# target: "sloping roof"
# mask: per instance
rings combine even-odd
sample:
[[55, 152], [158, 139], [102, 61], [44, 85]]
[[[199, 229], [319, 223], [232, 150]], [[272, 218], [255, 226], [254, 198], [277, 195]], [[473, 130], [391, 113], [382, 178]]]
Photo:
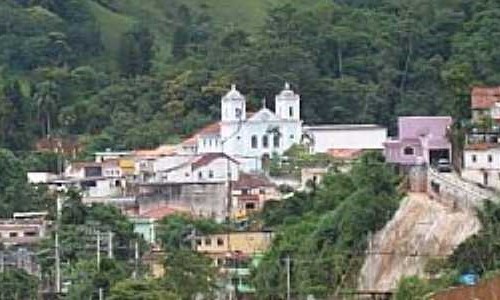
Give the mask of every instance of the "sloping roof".
[[204, 127], [188, 138], [183, 141], [181, 145], [187, 146], [192, 145], [196, 145], [197, 140], [199, 136], [203, 136], [218, 135], [220, 134], [220, 122], [215, 122]]
[[175, 207], [167, 206], [163, 206], [161, 207], [152, 209], [142, 213], [140, 216], [142, 218], [151, 218], [157, 220], [159, 220], [167, 216], [179, 213], [186, 213], [190, 212], [187, 209]]
[[154, 157], [161, 156], [172, 155], [176, 153], [176, 146], [174, 145], [162, 145], [158, 147], [159, 148], [148, 150], [138, 150], [134, 151], [134, 155], [140, 157]]
[[363, 153], [363, 149], [327, 149], [327, 154], [335, 158], [349, 160], [358, 158]]
[[307, 131], [332, 131], [337, 130], [341, 131], [348, 130], [376, 130], [385, 129], [385, 127], [377, 125], [378, 124], [321, 124], [317, 125], [310, 125], [304, 126], [304, 130]]
[[267, 108], [263, 108], [251, 116], [248, 120], [251, 121], [275, 121], [279, 120], [273, 112]]
[[209, 164], [213, 161], [219, 158], [223, 158], [228, 159], [234, 162], [235, 163], [239, 164], [239, 162], [231, 157], [223, 153], [207, 153], [202, 155], [193, 162], [192, 165], [193, 170], [195, 170], [201, 167], [205, 166]]
[[251, 174], [240, 172], [239, 179], [233, 184], [233, 188], [236, 189], [249, 189], [265, 187], [275, 187], [275, 184], [271, 182], [268, 178], [263, 175], [257, 174]]
[[495, 103], [500, 102], [500, 86], [498, 87], [473, 87], [471, 95], [471, 105], [472, 109], [487, 109], [493, 106]]
[[478, 143], [476, 144], [469, 144], [464, 146], [465, 150], [466, 150], [485, 151], [491, 149], [500, 148], [500, 144], [488, 143]]

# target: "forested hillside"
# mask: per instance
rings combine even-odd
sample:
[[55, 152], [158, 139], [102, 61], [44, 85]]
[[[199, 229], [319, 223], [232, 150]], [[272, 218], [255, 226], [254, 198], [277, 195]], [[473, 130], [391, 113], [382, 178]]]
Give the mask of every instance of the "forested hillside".
[[264, 96], [270, 100], [287, 80], [303, 97], [303, 119], [309, 123], [333, 122], [337, 123], [374, 122], [394, 128], [395, 116], [409, 114], [451, 114], [459, 118], [467, 115], [469, 89], [472, 84], [499, 84], [500, 50], [494, 44], [500, 32], [500, 5], [497, 1], [479, 0], [384, 0], [378, 1], [356, 0], [318, 1], [295, 0], [209, 0], [5, 0], [0, 2], [0, 146], [16, 151], [30, 150], [37, 138], [47, 135], [79, 135], [89, 149], [151, 147], [161, 143], [174, 141], [210, 121], [218, 118], [219, 98], [234, 81], [249, 97], [255, 108]]

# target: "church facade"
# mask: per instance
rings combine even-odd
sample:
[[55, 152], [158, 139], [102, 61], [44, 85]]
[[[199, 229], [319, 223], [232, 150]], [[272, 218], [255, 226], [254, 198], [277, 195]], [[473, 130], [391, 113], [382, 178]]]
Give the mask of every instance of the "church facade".
[[198, 154], [205, 153], [222, 152], [235, 158], [241, 163], [244, 170], [260, 170], [263, 158], [270, 157], [275, 153], [280, 155], [294, 144], [300, 143], [302, 132], [302, 121], [300, 115], [300, 96], [293, 91], [288, 83], [284, 88], [275, 98], [275, 109], [274, 113], [263, 104], [261, 109], [253, 114], [248, 113], [246, 107], [246, 98], [237, 89], [235, 85], [221, 98], [221, 118], [220, 122], [208, 126], [201, 130], [191, 138], [184, 142], [185, 150]]

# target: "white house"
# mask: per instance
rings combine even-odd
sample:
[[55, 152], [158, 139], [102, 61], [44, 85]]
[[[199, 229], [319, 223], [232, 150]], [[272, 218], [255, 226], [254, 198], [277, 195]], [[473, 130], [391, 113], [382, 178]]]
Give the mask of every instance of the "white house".
[[347, 124], [345, 125], [322, 125], [304, 126], [304, 135], [309, 141], [310, 151], [313, 153], [327, 153], [332, 150], [348, 149], [351, 150], [384, 150], [384, 143], [387, 138], [387, 129], [378, 125], [370, 124]]
[[500, 144], [470, 144], [465, 147], [464, 152], [462, 176], [465, 179], [482, 185], [500, 190]]
[[222, 153], [207, 153], [196, 155], [178, 155], [163, 157], [158, 159], [154, 162], [153, 171], [155, 175], [149, 182], [163, 183], [167, 182], [174, 183], [218, 182], [226, 182], [228, 178], [228, 173], [230, 173], [230, 181], [237, 181], [239, 174], [239, 162], [232, 158]]

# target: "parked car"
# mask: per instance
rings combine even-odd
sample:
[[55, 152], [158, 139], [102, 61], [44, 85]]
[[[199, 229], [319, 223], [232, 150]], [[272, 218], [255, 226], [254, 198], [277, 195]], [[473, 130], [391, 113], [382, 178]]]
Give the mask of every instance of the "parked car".
[[437, 171], [440, 172], [452, 172], [452, 167], [449, 160], [447, 159], [441, 158], [443, 159], [439, 159], [437, 165]]

